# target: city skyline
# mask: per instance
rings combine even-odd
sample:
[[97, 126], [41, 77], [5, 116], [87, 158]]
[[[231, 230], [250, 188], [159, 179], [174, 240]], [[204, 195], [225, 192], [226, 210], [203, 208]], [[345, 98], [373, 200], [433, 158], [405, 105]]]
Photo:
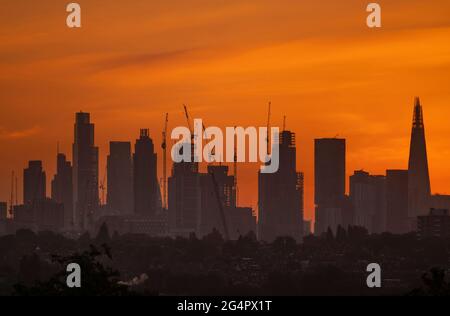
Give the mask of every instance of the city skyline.
[[[317, 160], [315, 164], [316, 168], [316, 177], [321, 177], [327, 181], [330, 186], [330, 189], [322, 188], [316, 189], [319, 195], [315, 194], [315, 198], [321, 200], [321, 196], [332, 197], [330, 201], [335, 201], [333, 202], [324, 202], [324, 205], [329, 205], [331, 212], [336, 216], [340, 217], [340, 221], [346, 215], [339, 213], [343, 211], [338, 211], [339, 215], [334, 214], [337, 207], [338, 208], [346, 208], [343, 200], [348, 192], [344, 188], [348, 186], [350, 189], [349, 193], [351, 199], [351, 182], [354, 175], [363, 173], [368, 174], [365, 169], [346, 170], [347, 166], [346, 161], [347, 151], [346, 144], [348, 139], [336, 138], [316, 138], [314, 140], [316, 148], [316, 159], [322, 159], [322, 160]], [[39, 168], [34, 173], [42, 171], [43, 177], [33, 176], [41, 182], [40, 186], [44, 189], [41, 195], [45, 194], [46, 197], [51, 197], [57, 201], [65, 202], [54, 197], [62, 194], [55, 191], [53, 181], [51, 179], [53, 175], [46, 177], [46, 171], [43, 167], [43, 161], [37, 160], [28, 160], [28, 168], [23, 168], [23, 176], [25, 177], [32, 165], [34, 169]], [[417, 134], [417, 128], [421, 129], [420, 143], [425, 143], [425, 137], [423, 129], [424, 127], [424, 122], [422, 108], [419, 98], [417, 96], [414, 102], [412, 128], [410, 148], [411, 152], [409, 158], [410, 161], [413, 154], [412, 154], [415, 150], [416, 145], [415, 145]], [[96, 146], [95, 140], [93, 140], [94, 134], [95, 124], [91, 119], [91, 113], [83, 112], [77, 112], [75, 115], [75, 132], [74, 136], [76, 141], [78, 139], [80, 132], [80, 123], [87, 124], [87, 129], [84, 134], [88, 141], [90, 146]], [[98, 186], [93, 190], [97, 192], [98, 200], [96, 203], [101, 202], [107, 203], [111, 206], [115, 205], [107, 198], [111, 192], [107, 190], [110, 186], [110, 181], [112, 178], [106, 177], [106, 173], [111, 172], [107, 165], [105, 171], [105, 175], [103, 175], [103, 180], [98, 180]], [[122, 145], [122, 153], [125, 149], [125, 160], [127, 155], [129, 155], [130, 160], [136, 154], [136, 150], [126, 149], [126, 148], [131, 146], [131, 142], [127, 142], [109, 141], [110, 149], [109, 154], [105, 153], [108, 161], [110, 158], [112, 148]], [[327, 226], [322, 228], [316, 228], [315, 231], [320, 233], [326, 231], [327, 227], [331, 227], [334, 231], [338, 225], [349, 225], [344, 218], [344, 222], [335, 222], [336, 219], [326, 219]], [[68, 165], [71, 171], [71, 161], [66, 161], [66, 153], [61, 153], [58, 142], [56, 163], [63, 163]], [[148, 139], [150, 146], [149, 150], [151, 153], [154, 149], [152, 147], [159, 148], [153, 145], [153, 140], [149, 134], [148, 129], [140, 129], [141, 136], [140, 134], [141, 143], [143, 137]], [[103, 155], [98, 153], [98, 147], [88, 147], [93, 149], [96, 162], [93, 165], [94, 170], [98, 172], [97, 159]], [[22, 184], [15, 179], [16, 182], [13, 182], [13, 189], [16, 190], [21, 187], [22, 187], [23, 194], [27, 194], [23, 189], [31, 186], [24, 183]], [[430, 206], [447, 207], [446, 201], [440, 203], [437, 197], [432, 204], [431, 199], [427, 205]], [[160, 169], [162, 162], [156, 153], [155, 155], [156, 161], [153, 162], [154, 166], [149, 168], [153, 169]], [[342, 158], [333, 163], [329, 167], [326, 167], [328, 157], [334, 157], [333, 160], [343, 154]], [[205, 163], [199, 165], [199, 171], [208, 173], [206, 166], [211, 166]], [[173, 166], [169, 157], [169, 180], [173, 175]], [[304, 177], [303, 172], [299, 171], [299, 175], [301, 173], [302, 189], [301, 193], [303, 202], [304, 189], [303, 185]], [[309, 218], [304, 216], [304, 205], [299, 205], [299, 211], [301, 211], [304, 220], [309, 220]], [[314, 211], [316, 212], [314, 219], [317, 225], [317, 213], [320, 208], [321, 204], [319, 200], [315, 203], [320, 207]], [[428, 167], [428, 163], [426, 157], [427, 155], [426, 150], [426, 146], [424, 146], [425, 164], [426, 170]], [[392, 171], [392, 168], [386, 167], [382, 177]], [[258, 206], [249, 206], [254, 209], [255, 214], [258, 214]], [[295, 143], [295, 134], [294, 132], [293, 150], [296, 151], [297, 147]], [[51, 190], [46, 190], [47, 182], [51, 183]], [[121, 194], [119, 188], [115, 188], [115, 195]], [[159, 186], [157, 194], [161, 196], [162, 187]], [[124, 210], [120, 210], [123, 214], [130, 213], [125, 208]], [[337, 175], [335, 176], [328, 175], [326, 174], [331, 171]], [[288, 131], [282, 130], [281, 135], [292, 132]], [[104, 179], [108, 179], [108, 185], [105, 187]], [[245, 165], [250, 163], [238, 163], [237, 166]], [[120, 178], [115, 177], [113, 181], [121, 181]], [[410, 223], [410, 229], [414, 229], [415, 225]], [[161, 178], [159, 176], [158, 178], [160, 186], [162, 185]], [[332, 190], [337, 190], [335, 194], [327, 191]], [[295, 159], [288, 164], [296, 163], [297, 159]], [[294, 172], [298, 171], [298, 168], [292, 167]], [[317, 148], [320, 148], [323, 147], [322, 151], [317, 151]], [[14, 196], [14, 201], [21, 201]], [[422, 162], [419, 162], [418, 167], [421, 168]], [[226, 164], [227, 168], [232, 166], [232, 164]], [[140, 214], [134, 209], [132, 213]], [[77, 212], [75, 212], [73, 216], [77, 217]], [[240, 203], [239, 206], [244, 206], [244, 203]], [[351, 222], [354, 220], [358, 222], [356, 218], [349, 221]], [[171, 151], [171, 145], [167, 150]], [[35, 185], [31, 185], [34, 191]], [[423, 215], [426, 211], [424, 209], [422, 213]], [[317, 147], [319, 143], [322, 147]], [[161, 203], [162, 196], [159, 197]], [[445, 199], [447, 196], [441, 196]], [[10, 199], [4, 201], [10, 202]], [[74, 204], [74, 208], [76, 209], [76, 204]], [[137, 139], [137, 143], [139, 143], [139, 139]], [[61, 158], [63, 162], [59, 162]], [[204, 166], [200, 169], [200, 165]], [[282, 168], [286, 167], [283, 164]], [[54, 176], [59, 176], [56, 173]], [[333, 178], [336, 180], [329, 180]], [[34, 179], [32, 183], [36, 182]], [[354, 172], [353, 176], [350, 175]], [[321, 161], [325, 158], [325, 161]], [[323, 173], [324, 169], [326, 173]], [[341, 183], [338, 181], [344, 181]], [[239, 188], [239, 182], [237, 184]], [[381, 177], [377, 175], [376, 177]], [[126, 152], [129, 151], [128, 154]], [[142, 173], [138, 173], [138, 175]], [[130, 179], [126, 181], [132, 180]], [[430, 199], [431, 195], [429, 195]]]
[[[412, 98], [419, 94], [426, 110], [428, 158], [433, 193], [449, 193], [450, 169], [447, 162], [450, 155], [449, 127], [446, 119], [449, 115], [450, 58], [448, 1], [380, 1], [383, 8], [383, 28], [371, 31], [365, 24], [365, 2], [354, 0], [343, 3], [304, 1], [286, 1], [287, 5], [266, 1], [216, 1], [175, 2], [171, 4], [148, 1], [135, 6], [123, 6], [122, 1], [111, 1], [107, 9], [97, 1], [83, 2], [83, 29], [70, 31], [65, 24], [66, 12], [52, 1], [25, 4], [21, 1], [5, 1], [0, 20], [5, 24], [0, 43], [1, 60], [0, 87], [0, 146], [5, 149], [0, 157], [0, 201], [9, 201], [11, 170], [19, 177], [19, 194], [21, 198], [21, 174], [29, 160], [42, 160], [47, 174], [47, 189], [56, 169], [55, 160], [56, 142], [70, 160], [71, 154], [73, 114], [81, 109], [90, 112], [96, 125], [96, 144], [100, 151], [99, 179], [104, 177], [109, 141], [133, 141], [141, 128], [149, 128], [159, 159], [164, 113], [170, 113], [169, 127], [185, 125], [181, 104], [188, 103], [193, 117], [201, 117], [209, 126], [265, 126], [267, 101], [273, 101], [273, 125], [281, 126], [283, 116], [287, 115], [287, 128], [297, 134], [297, 169], [305, 173], [305, 216], [312, 219], [314, 213], [313, 192], [313, 138], [339, 136], [348, 140], [346, 179], [355, 170], [364, 169], [372, 174], [384, 174], [385, 169], [407, 169], [408, 161]], [[257, 166], [243, 165], [239, 170], [240, 204], [257, 208]], [[162, 174], [159, 162], [158, 175]]]

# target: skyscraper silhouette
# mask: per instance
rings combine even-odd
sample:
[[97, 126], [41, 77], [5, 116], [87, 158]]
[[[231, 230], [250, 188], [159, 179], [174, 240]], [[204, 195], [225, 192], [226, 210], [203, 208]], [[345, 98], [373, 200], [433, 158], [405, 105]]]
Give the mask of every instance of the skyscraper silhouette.
[[303, 191], [303, 175], [296, 172], [296, 157], [295, 134], [289, 131], [284, 131], [280, 134], [279, 143], [279, 168], [277, 172], [270, 174], [259, 173], [258, 190], [259, 219], [258, 224], [258, 239], [270, 242], [281, 236], [289, 236], [301, 242], [303, 236], [303, 207], [302, 203]]
[[423, 112], [420, 100], [417, 96], [415, 100], [411, 137], [410, 148], [408, 171], [408, 214], [410, 221], [410, 229], [415, 230], [417, 216], [429, 214], [431, 189], [430, 188], [430, 183], [428, 165], [426, 144]]
[[108, 190], [107, 195], [107, 205], [118, 212], [123, 215], [132, 214], [134, 209], [133, 202], [134, 199], [133, 194], [133, 172], [131, 152], [131, 142], [110, 142], [110, 153], [107, 158], [107, 186]]
[[46, 197], [46, 175], [42, 167], [42, 161], [29, 161], [28, 168], [24, 169], [23, 180], [23, 198], [24, 204], [32, 204], [40, 200], [44, 200]]
[[408, 170], [386, 170], [386, 198], [387, 216], [386, 221], [387, 231], [396, 234], [403, 234], [409, 232], [408, 217]]
[[[220, 202], [222, 207], [222, 211], [227, 208], [236, 208], [236, 194], [234, 176], [228, 174], [229, 166], [217, 165], [209, 165], [207, 168], [209, 172], [200, 175], [201, 197], [201, 213], [199, 219], [199, 236], [201, 237], [210, 233], [215, 229], [225, 236], [224, 224], [220, 212], [221, 212], [218, 203]], [[230, 230], [230, 222], [227, 216], [229, 214], [225, 214], [225, 218], [228, 230]], [[215, 191], [215, 185], [212, 176], [213, 173], [214, 179], [218, 189], [218, 200]]]
[[353, 209], [353, 225], [364, 227], [368, 230], [369, 233], [381, 233], [386, 231], [386, 177], [379, 175], [371, 175], [367, 172], [358, 169], [350, 178], [350, 200], [352, 201]]
[[74, 223], [73, 204], [73, 172], [72, 167], [70, 162], [66, 160], [66, 155], [59, 153], [57, 155], [57, 171], [52, 181], [52, 199], [58, 203], [64, 204], [64, 226], [66, 229], [73, 228]]
[[73, 180], [75, 219], [75, 225], [77, 229], [82, 230], [88, 229], [92, 223], [92, 215], [97, 208], [99, 203], [98, 180], [98, 148], [94, 144], [94, 125], [90, 121], [90, 113], [80, 112], [76, 114], [76, 121], [74, 127], [73, 160]]
[[[199, 218], [201, 210], [201, 196], [200, 175], [198, 171], [198, 163], [191, 159], [191, 162], [184, 161], [173, 164], [172, 173], [168, 180], [168, 200], [169, 222], [169, 227], [172, 234], [176, 236], [188, 236], [192, 233], [198, 232], [199, 226]], [[183, 144], [179, 149], [182, 151], [190, 146], [192, 156], [194, 152], [194, 146], [192, 142]]]
[[345, 139], [329, 138], [315, 139], [315, 164], [314, 168], [315, 172], [315, 203], [316, 207], [315, 226], [315, 234], [320, 234], [327, 231], [329, 227], [336, 233], [337, 226], [343, 224], [343, 210], [345, 199], [345, 188], [346, 178], [345, 174], [346, 154], [346, 143]]
[[136, 214], [150, 216], [155, 215], [159, 200], [157, 196], [158, 192], [157, 167], [157, 156], [154, 150], [154, 145], [152, 140], [149, 136], [149, 129], [141, 129], [140, 134], [140, 138], [136, 140], [135, 151], [133, 158], [133, 165], [134, 171], [133, 175], [134, 187], [134, 209]]

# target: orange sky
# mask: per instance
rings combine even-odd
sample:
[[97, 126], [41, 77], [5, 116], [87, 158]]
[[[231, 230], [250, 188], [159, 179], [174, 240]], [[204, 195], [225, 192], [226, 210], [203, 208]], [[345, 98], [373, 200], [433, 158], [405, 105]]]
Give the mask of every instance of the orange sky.
[[[102, 178], [109, 140], [135, 140], [141, 127], [147, 127], [159, 149], [165, 112], [169, 112], [171, 127], [185, 124], [181, 104], [188, 103], [192, 116], [204, 119], [208, 126], [265, 125], [268, 100], [273, 102], [273, 125], [281, 124], [283, 115], [287, 115], [287, 128], [297, 133], [298, 169], [306, 173], [306, 218], [313, 217], [313, 138], [338, 136], [347, 138], [347, 174], [362, 168], [370, 172], [383, 174], [386, 168], [406, 168], [414, 96], [421, 96], [424, 109], [432, 187], [433, 192], [450, 193], [450, 123], [450, 2], [446, 0], [410, 0], [382, 1], [382, 29], [370, 29], [365, 25], [367, 1], [229, 0], [110, 1], [90, 0], [78, 1], [82, 8], [82, 29], [69, 29], [65, 26], [67, 1], [43, 0], [3, 0], [0, 15], [0, 200], [9, 200], [11, 170], [18, 172], [21, 187], [22, 170], [30, 159], [43, 159], [49, 182], [54, 174], [56, 143], [71, 157], [74, 112], [81, 110], [91, 112], [96, 128], [96, 142], [100, 148]], [[257, 206], [257, 165], [240, 167], [240, 205]]]

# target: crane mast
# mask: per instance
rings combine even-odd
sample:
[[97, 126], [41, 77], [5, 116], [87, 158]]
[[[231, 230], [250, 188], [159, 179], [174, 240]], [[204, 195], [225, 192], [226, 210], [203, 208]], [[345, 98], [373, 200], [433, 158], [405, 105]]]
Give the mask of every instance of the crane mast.
[[168, 113], [166, 113], [165, 118], [164, 129], [162, 133], [162, 144], [161, 146], [163, 150], [163, 200], [162, 204], [164, 209], [167, 209], [168, 204], [167, 201], [167, 138], [168, 118]]
[[[208, 172], [211, 177], [211, 179], [213, 183], [214, 194], [216, 199], [220, 217], [223, 225], [225, 237], [225, 240], [229, 240], [229, 233], [224, 210], [222, 202], [221, 202], [219, 186], [218, 184], [213, 170], [212, 170]], [[191, 132], [191, 139], [192, 143], [194, 142], [194, 138], [193, 131], [191, 126], [189, 113], [186, 105], [182, 105], [184, 106], [185, 117], [186, 117], [189, 129]], [[202, 128], [204, 132], [207, 128], [203, 125]], [[193, 151], [194, 150], [191, 150], [191, 155]]]
[[271, 110], [271, 102], [269, 102], [268, 107], [267, 125], [267, 136], [266, 140], [267, 148], [267, 155], [271, 154], [270, 153], [269, 137], [270, 133], [270, 128]]

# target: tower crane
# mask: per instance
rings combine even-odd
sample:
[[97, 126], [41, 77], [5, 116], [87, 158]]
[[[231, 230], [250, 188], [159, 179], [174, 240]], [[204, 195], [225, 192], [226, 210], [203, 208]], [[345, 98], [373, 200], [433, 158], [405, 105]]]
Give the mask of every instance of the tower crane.
[[104, 205], [106, 204], [105, 197], [105, 192], [106, 188], [105, 184], [107, 173], [107, 171], [105, 167], [105, 172], [103, 178], [100, 182], [99, 188], [101, 191], [101, 204]]
[[267, 136], [266, 140], [267, 148], [267, 155], [271, 154], [270, 153], [269, 136], [270, 132], [270, 128], [271, 110], [271, 102], [268, 103], [268, 108], [267, 125]]
[[14, 171], [12, 171], [11, 178], [11, 188], [10, 205], [10, 216], [14, 215], [13, 214], [14, 208], [14, 180], [15, 176], [14, 175]]
[[[221, 203], [220, 192], [219, 187], [213, 170], [208, 171], [208, 172], [211, 177], [211, 179], [213, 183], [214, 192], [222, 223], [224, 229], [225, 239], [225, 240], [229, 240], [229, 233], [224, 210], [222, 202]], [[191, 127], [190, 118], [188, 110], [186, 105], [184, 105], [184, 109], [189, 129], [191, 132], [191, 137], [192, 143], [194, 138], [193, 131]], [[207, 129], [206, 128], [203, 124], [203, 130]], [[192, 155], [192, 151], [191, 149], [191, 153]]]
[[190, 118], [188, 110], [186, 105], [184, 103], [183, 107], [184, 107], [185, 116], [187, 121], [188, 127], [191, 133], [191, 163], [194, 162], [194, 140], [196, 136], [195, 134], [194, 136], [194, 131], [190, 122]]
[[167, 157], [167, 138], [168, 118], [168, 113], [166, 113], [165, 118], [164, 129], [162, 133], [162, 144], [161, 146], [163, 150], [163, 201], [163, 208], [167, 209]]
[[[235, 140], [234, 145], [234, 157], [233, 168], [234, 182], [236, 201], [236, 205], [238, 205], [238, 193], [239, 195], [238, 188], [238, 184], [237, 180], [238, 175], [237, 162], [237, 143]], [[235, 128], [236, 130], [236, 125]]]

